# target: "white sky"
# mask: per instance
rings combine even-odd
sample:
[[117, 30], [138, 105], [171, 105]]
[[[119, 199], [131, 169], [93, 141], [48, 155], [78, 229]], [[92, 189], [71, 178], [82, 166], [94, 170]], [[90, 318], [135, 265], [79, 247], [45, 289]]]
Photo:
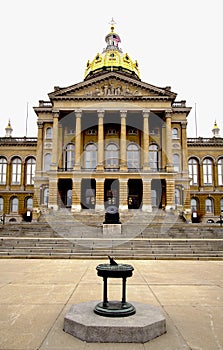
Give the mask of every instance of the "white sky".
[[196, 137], [194, 106], [196, 102], [198, 132], [197, 136], [212, 136], [212, 130], [215, 118], [223, 136], [222, 103], [223, 62], [222, 37], [223, 33], [222, 6], [222, 0], [142, 0], [134, 1], [128, 0], [98, 1], [86, 0], [5, 0], [0, 3], [0, 114], [1, 125], [0, 136], [5, 136], [5, 128], [10, 118], [13, 129], [13, 136], [25, 136], [26, 130], [27, 102], [28, 104], [28, 131], [27, 136], [37, 136], [36, 116], [33, 110], [33, 106], [37, 106], [39, 100], [48, 100], [48, 93], [54, 90], [54, 86], [65, 87], [82, 81], [87, 60], [92, 60], [97, 52], [101, 52], [105, 45], [104, 39], [110, 28], [109, 22], [113, 16], [116, 23], [115, 30], [120, 36], [122, 41], [120, 45], [124, 52], [128, 52], [132, 59], [137, 59], [141, 73], [141, 80], [159, 87], [171, 86], [172, 90], [178, 94], [177, 100], [187, 100], [187, 106], [193, 107], [188, 119], [188, 137]]

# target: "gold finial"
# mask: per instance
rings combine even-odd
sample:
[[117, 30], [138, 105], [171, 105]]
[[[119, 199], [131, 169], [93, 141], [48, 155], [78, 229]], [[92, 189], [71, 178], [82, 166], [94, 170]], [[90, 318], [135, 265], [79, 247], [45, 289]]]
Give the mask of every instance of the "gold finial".
[[112, 16], [111, 22], [108, 23], [111, 25], [111, 30], [113, 33], [114, 29], [114, 26], [116, 23], [113, 18]]

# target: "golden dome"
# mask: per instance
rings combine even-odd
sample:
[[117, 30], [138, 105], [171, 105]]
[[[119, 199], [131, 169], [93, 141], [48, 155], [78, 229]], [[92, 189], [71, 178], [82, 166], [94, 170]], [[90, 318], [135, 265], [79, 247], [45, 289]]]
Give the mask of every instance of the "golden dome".
[[137, 61], [132, 60], [127, 53], [123, 54], [122, 50], [118, 47], [121, 40], [118, 34], [114, 32], [114, 23], [113, 18], [111, 24], [111, 29], [110, 33], [106, 35], [105, 40], [107, 45], [101, 54], [98, 52], [92, 62], [88, 61], [84, 76], [85, 80], [97, 75], [101, 74], [105, 72], [117, 71], [130, 76], [134, 77], [139, 80], [140, 78], [140, 74]]

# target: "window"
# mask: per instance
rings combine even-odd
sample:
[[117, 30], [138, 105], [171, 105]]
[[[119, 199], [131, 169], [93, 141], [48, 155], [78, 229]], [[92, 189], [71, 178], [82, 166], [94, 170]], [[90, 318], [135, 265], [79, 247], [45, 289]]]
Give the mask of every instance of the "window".
[[111, 143], [107, 145], [105, 151], [105, 159], [106, 167], [110, 167], [117, 168], [119, 165], [119, 152], [118, 147], [115, 143]]
[[50, 170], [51, 159], [51, 155], [52, 154], [48, 153], [44, 155], [44, 171], [47, 172]]
[[178, 154], [174, 154], [173, 157], [173, 164], [174, 170], [175, 172], [179, 172], [180, 170], [180, 156]]
[[204, 158], [203, 165], [203, 175], [204, 185], [211, 185], [212, 183], [212, 163], [211, 159], [206, 158], [205, 160]]
[[73, 144], [68, 144], [65, 149], [65, 169], [68, 170], [73, 169], [75, 161], [75, 145]]
[[6, 184], [6, 180], [7, 168], [7, 162], [5, 158], [0, 158], [0, 184], [2, 185]]
[[117, 130], [113, 128], [109, 128], [107, 131], [107, 134], [110, 135], [116, 135], [117, 134]]
[[207, 198], [205, 201], [205, 210], [207, 214], [209, 213], [213, 213], [213, 199], [211, 198]]
[[45, 189], [44, 187], [43, 194], [43, 203], [44, 205], [48, 205], [49, 195], [49, 189], [47, 186]]
[[132, 169], [136, 169], [140, 168], [140, 162], [139, 149], [138, 145], [132, 143], [127, 146], [127, 166], [129, 169], [134, 168]]
[[36, 162], [34, 158], [29, 158], [27, 162], [26, 163], [26, 184], [28, 185], [32, 185], [34, 184], [35, 168]]
[[193, 212], [198, 210], [198, 202], [196, 198], [192, 198], [191, 201], [191, 211]]
[[128, 131], [128, 135], [137, 135], [138, 134], [138, 130], [135, 128], [129, 128]]
[[18, 213], [18, 198], [17, 197], [13, 197], [11, 200], [11, 212], [14, 213]]
[[175, 189], [175, 203], [176, 205], [180, 205], [181, 203], [181, 194], [180, 189], [176, 188]]
[[0, 211], [1, 213], [4, 212], [4, 200], [1, 196], [0, 198]]
[[172, 131], [172, 139], [178, 139], [179, 138], [178, 133], [178, 129], [177, 128], [173, 128]]
[[217, 164], [218, 176], [218, 185], [221, 186], [223, 185], [223, 158], [219, 159]]
[[193, 185], [198, 185], [198, 161], [196, 159], [192, 158], [189, 161], [189, 175], [191, 179], [190, 184]]
[[91, 128], [87, 130], [86, 133], [88, 135], [97, 135], [97, 130], [95, 128]]
[[46, 132], [46, 139], [52, 139], [52, 128], [51, 127], [47, 127]]
[[14, 158], [12, 161], [12, 184], [14, 184], [15, 186], [15, 184], [19, 185], [21, 182], [21, 159], [19, 158]]
[[30, 210], [33, 209], [33, 198], [32, 197], [28, 197], [26, 200], [26, 208]]
[[149, 160], [150, 168], [151, 170], [155, 170], [157, 171], [159, 167], [159, 159], [158, 154], [159, 156], [158, 150], [158, 146], [155, 144], [151, 144], [149, 147]]
[[85, 149], [85, 168], [88, 169], [95, 169], [97, 165], [97, 148], [95, 144], [93, 143], [91, 143], [87, 145]]

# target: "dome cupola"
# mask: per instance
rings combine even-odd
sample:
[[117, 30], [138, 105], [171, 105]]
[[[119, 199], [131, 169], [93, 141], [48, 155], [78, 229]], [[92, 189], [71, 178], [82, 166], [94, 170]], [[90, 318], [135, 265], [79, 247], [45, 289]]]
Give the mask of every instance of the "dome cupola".
[[137, 61], [132, 60], [126, 52], [124, 55], [119, 45], [121, 42], [120, 36], [114, 31], [114, 26], [115, 22], [112, 18], [111, 24], [111, 28], [110, 33], [106, 35], [105, 40], [107, 46], [103, 50], [101, 54], [98, 52], [92, 62], [88, 61], [87, 66], [85, 72], [85, 80], [97, 76], [106, 72], [111, 71], [121, 72], [122, 74], [130, 76], [140, 80], [140, 74]]

